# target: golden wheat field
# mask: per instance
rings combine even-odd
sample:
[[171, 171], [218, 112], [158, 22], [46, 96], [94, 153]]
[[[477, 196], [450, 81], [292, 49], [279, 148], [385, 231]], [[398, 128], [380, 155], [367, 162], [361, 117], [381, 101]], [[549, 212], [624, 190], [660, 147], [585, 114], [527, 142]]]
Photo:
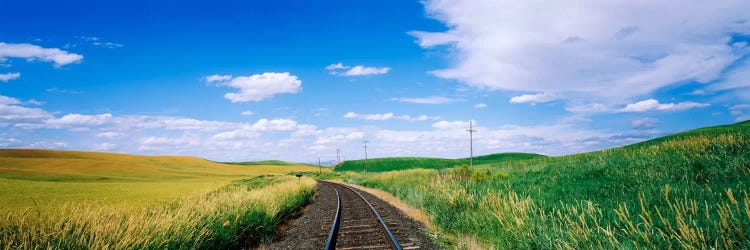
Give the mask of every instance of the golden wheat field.
[[285, 174], [291, 171], [309, 171], [318, 169], [307, 166], [281, 166], [265, 165], [243, 166], [218, 163], [194, 157], [174, 156], [143, 156], [107, 153], [44, 150], [27, 150], [0, 150], [0, 200], [3, 204], [0, 208], [22, 208], [53, 206], [69, 202], [92, 201], [111, 203], [121, 202], [132, 203], [139, 203], [170, 200], [186, 194], [212, 190], [225, 185], [234, 180], [269, 174]]
[[223, 164], [192, 157], [166, 156], [143, 156], [103, 153], [39, 150], [0, 150], [0, 249], [49, 249], [92, 248], [129, 249], [136, 248], [183, 249], [213, 247], [235, 247], [259, 240], [271, 233], [274, 226], [307, 201], [314, 191], [314, 181], [310, 179], [299, 180], [286, 174], [292, 171], [309, 171], [318, 169], [307, 166], [280, 166], [262, 165], [246, 166]]

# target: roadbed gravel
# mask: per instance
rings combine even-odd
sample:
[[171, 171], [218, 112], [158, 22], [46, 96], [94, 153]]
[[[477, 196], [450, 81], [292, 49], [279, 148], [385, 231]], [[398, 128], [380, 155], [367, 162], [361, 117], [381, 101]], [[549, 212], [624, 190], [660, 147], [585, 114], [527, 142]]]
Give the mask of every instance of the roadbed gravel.
[[[288, 222], [281, 226], [281, 231], [271, 243], [262, 246], [262, 248], [269, 249], [323, 249], [327, 239], [336, 210], [336, 196], [335, 191], [328, 186], [319, 182], [317, 186], [316, 194], [313, 198], [312, 202], [302, 210], [302, 215]], [[357, 189], [367, 200], [371, 202], [376, 209], [384, 218], [389, 227], [398, 228], [397, 238], [399, 241], [417, 243], [409, 249], [441, 249], [423, 234], [424, 226], [420, 223], [409, 218], [403, 214], [396, 208], [390, 205], [386, 202], [364, 191]]]

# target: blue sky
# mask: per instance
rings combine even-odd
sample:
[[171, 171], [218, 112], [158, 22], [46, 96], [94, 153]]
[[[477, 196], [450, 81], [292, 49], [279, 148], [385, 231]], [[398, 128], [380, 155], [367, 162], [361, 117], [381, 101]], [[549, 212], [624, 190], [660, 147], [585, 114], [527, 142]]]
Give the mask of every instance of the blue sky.
[[161, 1], [1, 1], [0, 60], [0, 148], [40, 148], [105, 151], [155, 155], [193, 155], [221, 161], [272, 159], [308, 161], [335, 159], [336, 148], [341, 148], [345, 159], [362, 158], [361, 140], [368, 139], [371, 157], [408, 156], [462, 157], [467, 155], [468, 135], [464, 130], [472, 119], [477, 125], [475, 148], [478, 154], [515, 151], [560, 155], [620, 146], [683, 130], [750, 119], [750, 46], [750, 4], [746, 1], [694, 1], [682, 2], [582, 1], [539, 4], [509, 1]]

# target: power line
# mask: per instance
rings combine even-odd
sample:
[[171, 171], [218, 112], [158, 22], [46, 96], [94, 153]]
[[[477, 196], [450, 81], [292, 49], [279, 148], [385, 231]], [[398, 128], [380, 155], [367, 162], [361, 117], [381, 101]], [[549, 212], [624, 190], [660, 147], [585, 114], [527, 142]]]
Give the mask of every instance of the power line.
[[368, 164], [367, 149], [367, 143], [368, 141], [366, 140], [361, 141], [363, 142], [364, 151], [365, 155], [365, 171], [363, 172], [367, 173], [368, 168]]
[[470, 134], [470, 167], [473, 167], [473, 133], [477, 131], [475, 130], [473, 130], [473, 121], [470, 120], [470, 128], [467, 130]]

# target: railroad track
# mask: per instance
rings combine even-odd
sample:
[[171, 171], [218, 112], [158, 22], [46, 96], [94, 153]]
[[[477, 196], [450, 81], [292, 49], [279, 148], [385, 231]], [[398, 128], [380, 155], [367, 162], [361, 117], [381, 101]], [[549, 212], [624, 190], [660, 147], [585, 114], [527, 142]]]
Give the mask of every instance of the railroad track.
[[380, 215], [377, 210], [375, 205], [366, 199], [360, 192], [348, 186], [330, 182], [322, 182], [336, 192], [338, 202], [336, 211], [326, 243], [325, 249], [338, 249], [342, 250], [353, 249], [416, 249], [420, 248], [417, 242], [410, 238], [402, 237], [401, 238], [407, 241], [402, 243], [398, 242], [399, 234], [398, 222], [392, 219], [394, 216], [387, 214]]

